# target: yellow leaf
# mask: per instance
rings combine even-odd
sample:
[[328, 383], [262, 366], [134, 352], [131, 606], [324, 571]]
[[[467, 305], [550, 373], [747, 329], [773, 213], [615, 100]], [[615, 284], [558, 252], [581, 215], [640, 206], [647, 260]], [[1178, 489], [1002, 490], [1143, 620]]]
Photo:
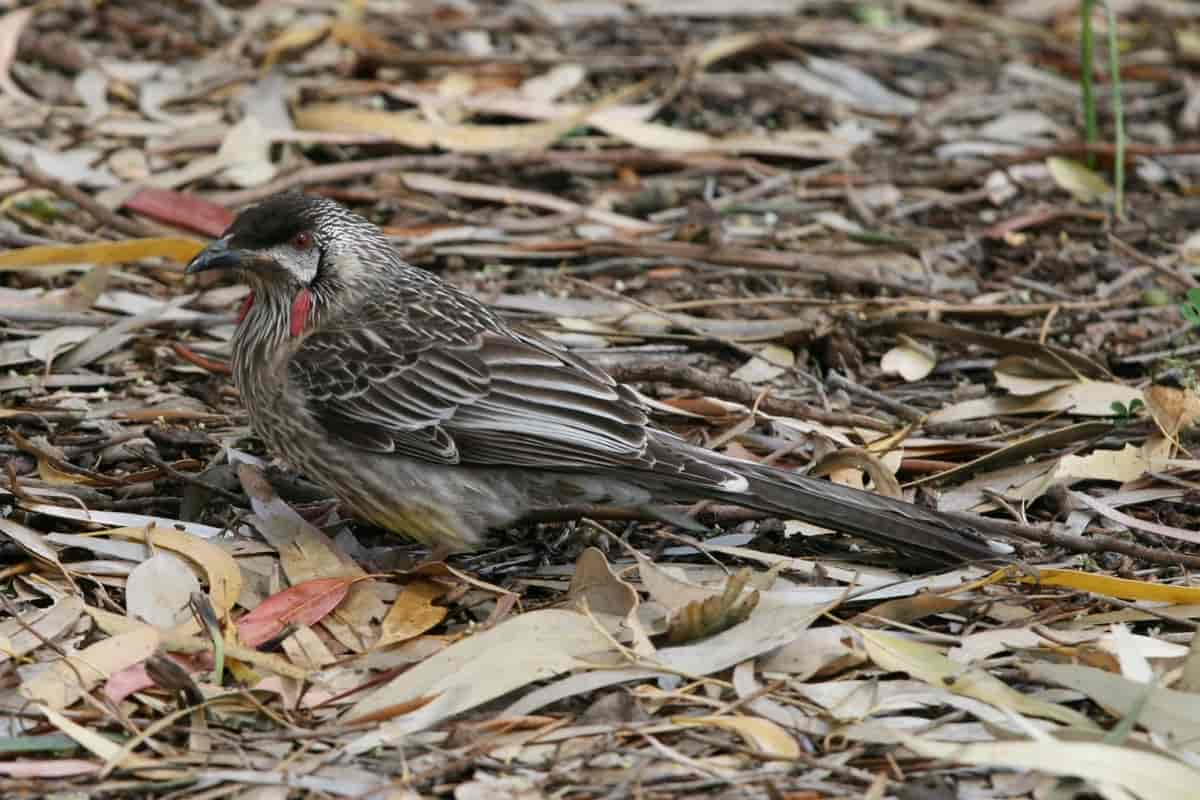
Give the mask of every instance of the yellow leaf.
[[590, 105], [561, 117], [544, 122], [512, 125], [479, 125], [432, 123], [418, 118], [411, 113], [367, 110], [342, 104], [316, 104], [297, 110], [294, 115], [296, 124], [301, 129], [368, 133], [389, 136], [399, 142], [415, 149], [427, 149], [435, 146], [458, 152], [492, 152], [541, 149], [548, 147], [584, 122], [597, 111], [617, 104], [642, 91], [645, 84], [635, 84], [621, 89]]
[[1089, 203], [1104, 198], [1111, 194], [1111, 188], [1104, 178], [1084, 165], [1076, 161], [1060, 157], [1051, 157], [1046, 160], [1046, 165], [1058, 186], [1068, 192], [1080, 203]]
[[67, 472], [57, 469], [45, 456], [38, 458], [37, 464], [39, 477], [48, 484], [56, 486], [73, 485], [94, 485], [93, 481], [85, 476]]
[[446, 593], [446, 587], [430, 580], [417, 580], [407, 585], [396, 599], [383, 620], [380, 638], [375, 647], [380, 648], [419, 636], [438, 624], [446, 617], [448, 610], [445, 606], [434, 605], [434, 601]]
[[[86, 728], [74, 722], [48, 707], [40, 707], [39, 709], [53, 725], [94, 755], [105, 760], [119, 756], [122, 750], [121, 745], [108, 738]], [[123, 760], [123, 764], [130, 767], [139, 767], [154, 763], [150, 759], [134, 754], [128, 754]]]
[[361, 109], [341, 104], [315, 104], [296, 110], [295, 119], [298, 128], [311, 130], [368, 133], [388, 136], [400, 143], [415, 149], [438, 147], [455, 152], [498, 152], [512, 150], [539, 149], [548, 147], [582, 122], [587, 114], [541, 123], [501, 125], [434, 124], [400, 112], [390, 112]]
[[116, 264], [154, 257], [164, 257], [185, 264], [205, 246], [196, 240], [174, 237], [164, 237], [116, 241], [96, 242], [74, 245], [52, 245], [36, 246], [13, 250], [0, 254], [0, 271], [17, 270], [43, 266], [74, 264]]
[[1176, 586], [1062, 569], [1039, 569], [1037, 578], [1026, 576], [1021, 577], [1021, 582], [1082, 590], [1120, 599], [1165, 602], [1178, 605], [1191, 604], [1200, 604], [1200, 587]]
[[873, 662], [885, 670], [903, 672], [930, 685], [985, 702], [1002, 709], [1009, 709], [1022, 714], [1054, 720], [1079, 728], [1096, 729], [1097, 725], [1085, 716], [1069, 708], [1037, 699], [1014, 690], [997, 678], [982, 670], [969, 668], [948, 658], [936, 648], [929, 645], [882, 632], [863, 629], [859, 631], [863, 639], [869, 656]]
[[270, 69], [280, 57], [287, 53], [307, 48], [317, 43], [326, 36], [330, 29], [330, 23], [324, 22], [316, 25], [305, 23], [291, 26], [274, 38], [268, 46], [264, 58], [263, 65], [264, 69]]
[[700, 717], [672, 717], [672, 723], [683, 726], [709, 726], [730, 730], [738, 734], [759, 752], [778, 758], [795, 759], [800, 756], [800, 746], [779, 724], [763, 718], [744, 716], [721, 717], [717, 716], [702, 716]]

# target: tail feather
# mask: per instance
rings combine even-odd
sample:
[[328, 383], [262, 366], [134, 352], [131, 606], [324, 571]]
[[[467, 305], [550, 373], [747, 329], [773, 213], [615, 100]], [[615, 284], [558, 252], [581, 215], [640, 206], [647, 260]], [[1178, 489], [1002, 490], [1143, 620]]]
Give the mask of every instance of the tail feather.
[[[1001, 551], [990, 546], [979, 529], [970, 527], [961, 520], [902, 501], [760, 464], [728, 458], [704, 449], [683, 444], [683, 453], [677, 443], [673, 449], [687, 461], [703, 463], [701, 481], [689, 480], [689, 469], [679, 470], [679, 460], [665, 471], [656, 471], [656, 476], [676, 490], [697, 499], [715, 499], [791, 519], [796, 519], [891, 546], [906, 553], [923, 556], [944, 564], [1001, 557]], [[714, 486], [711, 477], [714, 468], [745, 482], [728, 479]]]

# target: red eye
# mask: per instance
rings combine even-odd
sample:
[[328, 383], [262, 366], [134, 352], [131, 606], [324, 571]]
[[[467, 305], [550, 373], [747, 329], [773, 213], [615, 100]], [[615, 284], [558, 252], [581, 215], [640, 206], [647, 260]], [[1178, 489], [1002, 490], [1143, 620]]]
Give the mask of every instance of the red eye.
[[311, 232], [307, 231], [300, 231], [294, 235], [291, 241], [292, 246], [298, 250], [306, 250], [312, 247], [314, 241]]

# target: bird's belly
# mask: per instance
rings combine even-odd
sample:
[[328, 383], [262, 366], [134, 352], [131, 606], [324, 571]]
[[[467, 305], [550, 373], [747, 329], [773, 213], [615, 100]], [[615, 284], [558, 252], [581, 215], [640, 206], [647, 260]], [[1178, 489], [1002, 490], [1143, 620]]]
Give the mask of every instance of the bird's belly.
[[306, 425], [273, 426], [264, 436], [270, 448], [311, 479], [327, 487], [352, 513], [381, 527], [408, 536], [424, 544], [456, 552], [474, 550], [483, 543], [486, 529], [504, 526], [524, 515], [530, 506], [518, 483], [498, 471], [439, 465], [401, 456], [376, 454], [354, 448], [344, 442], [329, 441]]
[[411, 537], [425, 544], [460, 551], [477, 549], [483, 542], [485, 531], [514, 522], [527, 511], [527, 501], [519, 487], [493, 473], [460, 466], [444, 466], [402, 457], [362, 453], [354, 454], [350, 451], [343, 456], [358, 462], [357, 477], [354, 481], [327, 480], [328, 486], [359, 515], [382, 527]]
[[254, 427], [272, 453], [282, 456], [292, 466], [331, 491], [352, 513], [381, 527], [408, 536], [427, 545], [455, 551], [474, 550], [483, 544], [485, 531], [513, 523], [532, 510], [593, 503], [638, 505], [650, 499], [645, 492], [609, 479], [544, 470], [436, 464], [399, 455], [385, 455], [361, 450], [326, 433], [312, 416], [288, 402], [285, 394], [260, 384], [242, 395]]

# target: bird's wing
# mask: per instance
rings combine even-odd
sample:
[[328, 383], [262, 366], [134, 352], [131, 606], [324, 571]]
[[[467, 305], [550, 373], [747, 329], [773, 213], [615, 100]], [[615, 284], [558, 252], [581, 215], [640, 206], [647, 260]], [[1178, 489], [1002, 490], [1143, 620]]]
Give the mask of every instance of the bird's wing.
[[603, 466], [650, 467], [656, 458], [649, 450], [645, 411], [632, 392], [582, 360], [541, 338], [496, 327], [443, 321], [437, 326], [407, 326], [391, 320], [314, 332], [301, 345], [289, 362], [289, 378], [306, 397], [307, 407], [326, 430], [357, 447], [374, 452], [403, 454], [441, 463], [590, 469]]

